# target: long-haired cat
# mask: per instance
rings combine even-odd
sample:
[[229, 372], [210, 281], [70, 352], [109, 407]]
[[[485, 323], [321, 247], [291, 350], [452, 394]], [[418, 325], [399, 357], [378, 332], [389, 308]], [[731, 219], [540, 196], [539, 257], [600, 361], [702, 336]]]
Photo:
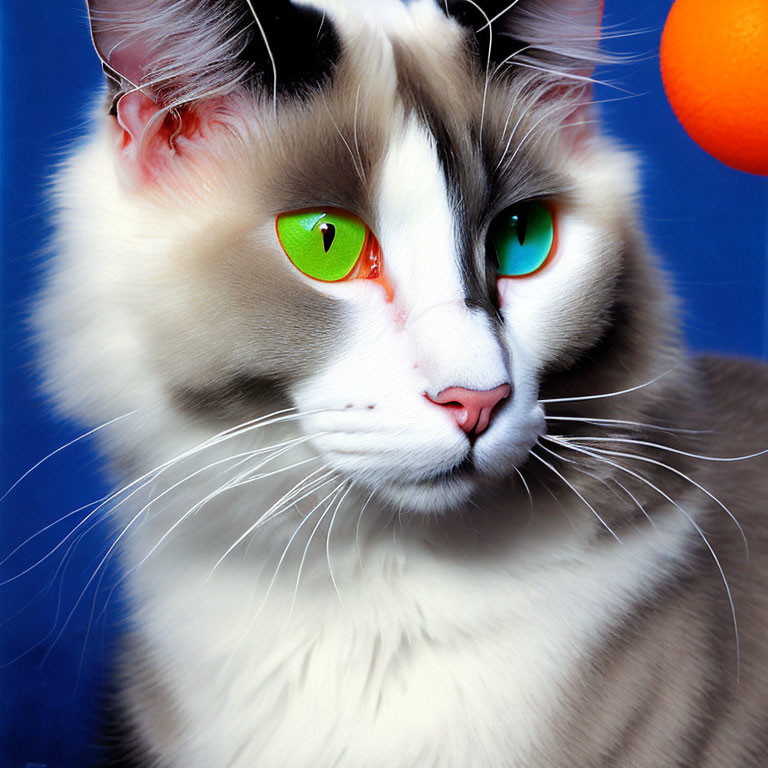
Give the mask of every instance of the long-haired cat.
[[90, 133], [58, 174], [57, 256], [38, 312], [48, 387], [63, 412], [96, 430], [117, 482], [114, 497], [91, 513], [115, 520], [114, 540], [104, 560], [119, 555], [133, 612], [116, 679], [115, 712], [123, 737], [111, 756], [123, 765], [187, 768], [549, 768], [638, 767], [742, 768], [768, 765], [768, 567], [763, 505], [768, 486], [766, 370], [753, 363], [687, 357], [678, 337], [674, 304], [636, 226], [634, 160], [600, 134], [591, 105], [591, 72], [598, 61], [601, 0], [91, 0], [91, 28], [109, 86]]

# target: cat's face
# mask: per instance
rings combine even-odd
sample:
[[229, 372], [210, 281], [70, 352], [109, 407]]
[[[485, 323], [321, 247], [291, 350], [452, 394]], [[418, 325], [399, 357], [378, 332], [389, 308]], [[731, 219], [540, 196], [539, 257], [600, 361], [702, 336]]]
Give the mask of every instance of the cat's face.
[[[432, 1], [357, 3], [289, 3], [313, 35], [293, 40], [284, 31], [276, 45], [318, 46], [326, 59], [309, 63], [312, 79], [304, 88], [294, 65], [292, 92], [273, 99], [274, 71], [265, 68], [264, 86], [255, 96], [242, 90], [201, 100], [181, 110], [181, 124], [163, 116], [146, 97], [131, 93], [108, 120], [115, 165], [123, 175], [122, 243], [135, 257], [120, 266], [140, 320], [147, 365], [175, 409], [195, 420], [213, 415], [243, 421], [272, 407], [295, 405], [303, 415], [301, 427], [325, 463], [404, 509], [436, 511], [460, 504], [481, 486], [512, 476], [546, 427], [538, 391], [543, 377], [579, 358], [599, 339], [607, 323], [623, 261], [622, 232], [628, 193], [619, 167], [621, 156], [608, 150], [582, 123], [589, 119], [578, 66], [566, 80], [542, 72], [514, 48], [528, 65], [518, 68], [487, 57], [487, 38], [471, 34], [478, 17], [452, 16]], [[530, 36], [566, 3], [528, 1], [511, 20]], [[571, 3], [583, 15], [593, 24], [596, 3]], [[287, 53], [272, 50], [278, 86]], [[320, 260], [306, 266], [304, 246], [318, 250]], [[270, 10], [263, 11], [265, 31], [276, 29]]]

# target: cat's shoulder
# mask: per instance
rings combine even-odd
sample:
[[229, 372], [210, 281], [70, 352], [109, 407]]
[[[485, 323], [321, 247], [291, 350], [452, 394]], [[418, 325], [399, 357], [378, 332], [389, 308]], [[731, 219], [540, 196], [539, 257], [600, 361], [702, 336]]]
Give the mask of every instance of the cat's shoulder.
[[768, 361], [745, 357], [706, 354], [695, 357], [693, 361], [697, 368], [708, 377], [712, 383], [722, 383], [737, 381], [747, 385], [761, 379], [768, 382]]
[[694, 359], [693, 364], [702, 378], [705, 390], [714, 415], [718, 421], [724, 418], [730, 420], [736, 417], [747, 419], [755, 427], [761, 426], [768, 418], [768, 362], [745, 358], [706, 355]]
[[[768, 494], [768, 363], [756, 360], [708, 356], [694, 360], [700, 376], [703, 398], [699, 404], [705, 430], [700, 437], [698, 453], [717, 459], [697, 462], [696, 470], [703, 485], [721, 501], [739, 521], [750, 541], [750, 549], [763, 555], [768, 553], [768, 529], [765, 524], [764, 500]], [[718, 547], [727, 539], [733, 547], [732, 556], [739, 564], [743, 559], [743, 541], [726, 516], [716, 518], [724, 525]], [[760, 567], [762, 583], [768, 588], [768, 569]]]

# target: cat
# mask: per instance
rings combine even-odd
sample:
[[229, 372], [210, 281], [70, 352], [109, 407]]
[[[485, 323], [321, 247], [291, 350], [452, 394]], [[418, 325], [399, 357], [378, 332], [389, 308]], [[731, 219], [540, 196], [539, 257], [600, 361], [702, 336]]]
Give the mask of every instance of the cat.
[[635, 158], [601, 134], [591, 103], [602, 9], [599, 0], [90, 0], [90, 29], [108, 82], [88, 134], [57, 173], [56, 253], [37, 312], [47, 390], [63, 414], [92, 428], [116, 482], [113, 497], [89, 514], [114, 520], [114, 536], [102, 564], [118, 556], [133, 614], [115, 674], [114, 729], [104, 764], [196, 768], [419, 768], [756, 767], [768, 764], [766, 475], [767, 370], [760, 363], [688, 356], [679, 337], [676, 304], [637, 224]]

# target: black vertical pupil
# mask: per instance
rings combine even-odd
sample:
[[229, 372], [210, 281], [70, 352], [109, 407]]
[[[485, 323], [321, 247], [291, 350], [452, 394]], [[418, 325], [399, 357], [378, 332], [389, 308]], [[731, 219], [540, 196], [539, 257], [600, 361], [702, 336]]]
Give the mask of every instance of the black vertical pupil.
[[511, 225], [515, 228], [520, 245], [524, 245], [527, 228], [527, 217], [522, 213], [516, 213], [511, 216]]
[[331, 247], [335, 238], [336, 229], [334, 225], [329, 223], [325, 223], [320, 224], [319, 228], [322, 233], [324, 250], [327, 254]]

